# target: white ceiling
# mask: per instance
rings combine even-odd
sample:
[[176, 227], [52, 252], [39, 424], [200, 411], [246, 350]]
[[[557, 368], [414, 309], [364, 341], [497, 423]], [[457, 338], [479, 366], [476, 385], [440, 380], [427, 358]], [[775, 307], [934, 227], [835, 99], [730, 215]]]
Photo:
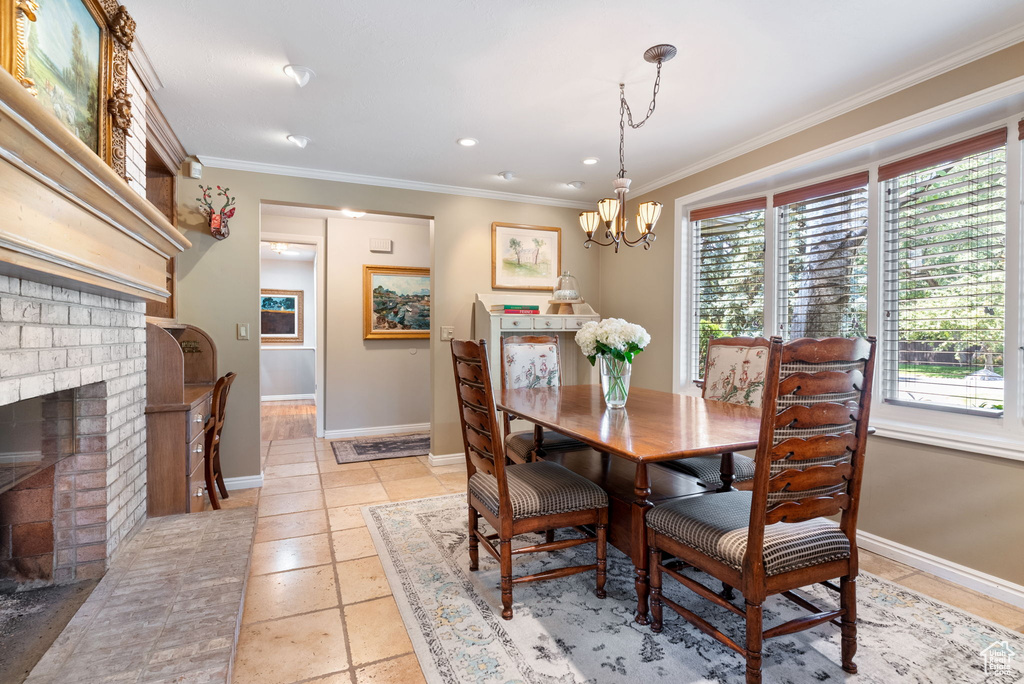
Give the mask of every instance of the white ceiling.
[[[1013, 0], [865, 0], [851, 3], [798, 0], [748, 1], [648, 0], [641, 2], [581, 0], [495, 2], [480, 0], [379, 0], [363, 2], [317, 0], [298, 5], [266, 0], [135, 0], [130, 4], [141, 40], [164, 87], [154, 95], [188, 152], [202, 156], [579, 201], [607, 196], [618, 167], [618, 82], [625, 81], [629, 102], [639, 117], [647, 110], [655, 68], [641, 59], [645, 48], [663, 41], [677, 45], [680, 55], [665, 65], [656, 114], [644, 128], [626, 133], [626, 169], [637, 190], [706, 159], [902, 77], [962, 58], [983, 42], [988, 49], [1024, 38], [1024, 2]], [[280, 71], [287, 62], [310, 66], [318, 76], [301, 90]], [[304, 151], [284, 140], [289, 132], [312, 140]], [[469, 150], [454, 143], [462, 135], [481, 142]], [[584, 156], [598, 156], [602, 162], [590, 168], [579, 163]], [[573, 179], [586, 182], [581, 191], [565, 187]], [[496, 176], [507, 169], [517, 174], [510, 182]]]
[[300, 261], [311, 262], [315, 260], [316, 252], [316, 246], [311, 244], [294, 243], [288, 242], [286, 251], [278, 253], [270, 248], [271, 242], [267, 241], [261, 241], [260, 246], [260, 255], [262, 260], [295, 261]]
[[333, 209], [322, 207], [263, 202], [261, 206], [261, 215], [300, 218], [323, 219], [342, 219], [350, 221], [369, 222], [379, 222], [395, 224], [416, 225], [429, 228], [430, 219], [412, 216], [404, 216], [367, 212], [359, 218], [353, 218], [346, 215], [342, 209]]

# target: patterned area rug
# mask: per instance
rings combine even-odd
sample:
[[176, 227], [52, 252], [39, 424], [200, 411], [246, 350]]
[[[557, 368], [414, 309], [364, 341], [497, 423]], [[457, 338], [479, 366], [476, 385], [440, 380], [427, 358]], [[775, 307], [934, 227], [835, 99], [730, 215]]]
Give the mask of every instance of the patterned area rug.
[[394, 436], [367, 438], [357, 438], [330, 442], [338, 464], [415, 456], [428, 455], [430, 446], [430, 436], [428, 432]]
[[[455, 495], [365, 507], [363, 511], [425, 676], [431, 684], [510, 682], [561, 684], [612, 682], [735, 682], [744, 680], [744, 659], [666, 609], [665, 629], [659, 636], [632, 620], [635, 603], [632, 565], [625, 556], [609, 546], [607, 598], [599, 601], [593, 594], [594, 573], [515, 586], [514, 620], [501, 620], [498, 563], [481, 548], [479, 572], [468, 572], [467, 527], [464, 495]], [[829, 625], [766, 641], [763, 664], [764, 682], [800, 682], [921, 683], [978, 682], [1008, 684], [1024, 679], [1024, 636], [871, 575], [861, 575], [858, 584], [859, 635], [858, 676], [848, 677], [840, 668], [839, 629]], [[671, 598], [718, 624], [733, 638], [742, 640], [742, 622], [737, 618], [673, 583], [665, 591]], [[592, 563], [592, 544], [551, 554], [515, 557], [514, 571], [518, 576], [562, 565]], [[777, 596], [767, 601], [763, 615], [769, 626], [807, 613]], [[835, 605], [838, 599], [822, 586], [800, 592], [821, 605]], [[983, 651], [999, 641], [1017, 654], [1004, 663], [995, 657], [1004, 645], [988, 650], [993, 662], [988, 673]], [[520, 543], [536, 542], [527, 535]]]

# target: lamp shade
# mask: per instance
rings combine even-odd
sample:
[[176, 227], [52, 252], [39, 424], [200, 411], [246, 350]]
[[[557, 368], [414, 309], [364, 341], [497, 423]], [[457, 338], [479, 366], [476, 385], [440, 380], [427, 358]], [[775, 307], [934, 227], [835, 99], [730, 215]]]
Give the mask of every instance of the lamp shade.
[[659, 202], [649, 201], [640, 204], [638, 208], [638, 228], [643, 235], [653, 231], [655, 225], [660, 217], [663, 205]]
[[582, 229], [587, 233], [588, 237], [592, 236], [600, 224], [600, 218], [597, 211], [584, 211], [579, 214], [579, 222]]
[[601, 220], [607, 224], [613, 221], [619, 210], [619, 200], [614, 198], [605, 198], [598, 202], [598, 210]]

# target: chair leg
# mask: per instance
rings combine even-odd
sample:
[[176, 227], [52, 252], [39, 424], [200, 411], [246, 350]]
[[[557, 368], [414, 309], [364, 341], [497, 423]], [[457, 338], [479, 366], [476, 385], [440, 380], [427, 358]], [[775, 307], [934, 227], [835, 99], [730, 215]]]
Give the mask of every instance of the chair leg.
[[662, 553], [656, 546], [649, 546], [649, 567], [651, 626], [652, 632], [661, 633], [663, 626], [663, 614], [661, 598], [662, 580], [661, 566], [662, 560]]
[[478, 546], [479, 542], [476, 533], [478, 529], [478, 524], [479, 514], [471, 505], [468, 507], [469, 513], [469, 522], [468, 527], [469, 531], [468, 540], [469, 543], [470, 571], [477, 571], [479, 567], [479, 550]]
[[555, 541], [555, 529], [550, 529], [545, 532], [545, 543], [551, 543]]
[[842, 577], [840, 581], [840, 599], [841, 607], [845, 612], [841, 619], [841, 646], [842, 670], [852, 674], [857, 674], [857, 666], [853, 661], [857, 648], [856, 603], [856, 579], [852, 577]]
[[763, 632], [762, 609], [761, 604], [754, 604], [748, 601], [745, 606], [746, 618], [746, 684], [760, 684], [762, 680], [761, 673], [762, 648]]
[[606, 592], [605, 587], [607, 574], [606, 570], [607, 540], [607, 525], [599, 522], [596, 526], [596, 547], [597, 564], [596, 579], [596, 596], [601, 599], [606, 598]]
[[214, 510], [220, 510], [221, 506], [218, 500], [217, 493], [215, 486], [215, 477], [212, 469], [213, 467], [211, 462], [208, 458], [204, 464], [204, 471], [208, 496], [210, 500], [211, 505]]
[[220, 465], [219, 450], [214, 461], [216, 481], [221, 498], [229, 498], [229, 494], [224, 481]]
[[503, 620], [511, 620], [513, 616], [512, 603], [513, 603], [512, 584], [512, 555], [511, 540], [501, 539], [500, 544], [501, 595], [503, 608], [502, 613]]
[[735, 593], [733, 587], [723, 582], [722, 585], [722, 590], [719, 595], [723, 598], [730, 601], [735, 598]]

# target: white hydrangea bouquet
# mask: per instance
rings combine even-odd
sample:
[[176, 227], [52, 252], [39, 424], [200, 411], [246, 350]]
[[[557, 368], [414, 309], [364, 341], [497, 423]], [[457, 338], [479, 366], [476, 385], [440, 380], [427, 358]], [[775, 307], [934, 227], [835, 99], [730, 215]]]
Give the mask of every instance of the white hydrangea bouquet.
[[582, 326], [575, 336], [575, 341], [593, 366], [600, 357], [602, 390], [607, 405], [611, 408], [620, 408], [625, 405], [628, 393], [631, 365], [635, 355], [641, 352], [650, 343], [651, 337], [643, 327], [618, 318], [608, 318], [599, 322], [589, 321]]

